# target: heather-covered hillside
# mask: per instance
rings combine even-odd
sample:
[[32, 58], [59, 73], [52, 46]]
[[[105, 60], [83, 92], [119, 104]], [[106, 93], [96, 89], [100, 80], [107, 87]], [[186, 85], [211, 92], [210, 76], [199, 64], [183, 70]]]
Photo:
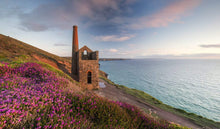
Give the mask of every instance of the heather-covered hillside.
[[56, 68], [60, 69], [65, 72], [65, 73], [70, 74], [71, 65], [71, 60], [57, 56], [57, 55], [52, 54], [40, 49], [23, 42], [5, 35], [0, 34], [0, 61], [6, 61], [19, 60], [23, 61], [24, 60], [31, 60], [40, 61], [51, 65]]
[[[70, 77], [70, 69], [71, 63], [70, 59], [64, 58], [54, 55], [42, 50], [12, 38], [8, 36], [0, 35], [0, 128], [4, 126], [4, 128], [19, 128], [23, 127], [28, 128], [48, 128], [52, 127], [56, 128], [56, 126], [69, 128], [69, 126], [73, 128], [150, 128], [154, 127], [181, 128], [181, 127], [153, 118], [150, 114], [147, 115], [135, 107], [127, 104], [108, 100], [98, 96], [91, 92], [85, 92], [80, 89], [80, 84]], [[106, 77], [106, 73], [100, 71], [100, 77]]]
[[167, 122], [166, 121], [156, 120], [152, 117], [145, 115], [135, 107], [125, 103], [110, 101], [107, 100], [94, 95], [85, 95], [77, 91], [73, 88], [70, 88], [72, 82], [68, 80], [68, 78], [62, 76], [43, 67], [39, 64], [35, 63], [25, 63], [17, 64], [3, 63], [0, 64], [0, 127], [7, 128], [181, 128]]

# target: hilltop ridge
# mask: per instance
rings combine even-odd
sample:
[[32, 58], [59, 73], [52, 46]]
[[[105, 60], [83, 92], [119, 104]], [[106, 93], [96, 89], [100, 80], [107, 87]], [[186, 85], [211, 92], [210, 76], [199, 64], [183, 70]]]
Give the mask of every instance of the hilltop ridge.
[[66, 59], [50, 53], [38, 48], [23, 42], [18, 40], [11, 37], [0, 34], [0, 57], [2, 61], [7, 60], [15, 60], [19, 58], [28, 60], [28, 59], [40, 61], [51, 65], [56, 68], [58, 68], [70, 75], [71, 64], [71, 60]]

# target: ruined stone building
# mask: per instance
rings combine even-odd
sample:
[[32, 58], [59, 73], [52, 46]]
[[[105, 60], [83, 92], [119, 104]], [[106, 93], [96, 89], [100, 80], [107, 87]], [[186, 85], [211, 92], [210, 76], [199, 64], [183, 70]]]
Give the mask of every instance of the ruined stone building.
[[93, 51], [89, 48], [87, 46], [83, 46], [83, 47], [79, 49], [78, 46], [79, 46], [78, 41], [78, 37], [77, 26], [73, 26], [73, 32], [72, 51], [72, 66], [71, 71], [73, 78], [80, 82], [82, 88], [85, 89], [95, 89], [99, 88], [99, 60], [98, 51]]

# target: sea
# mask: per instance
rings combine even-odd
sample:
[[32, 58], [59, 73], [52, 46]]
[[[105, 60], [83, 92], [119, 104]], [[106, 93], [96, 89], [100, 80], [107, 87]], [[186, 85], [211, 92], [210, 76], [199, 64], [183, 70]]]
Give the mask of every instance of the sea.
[[197, 114], [210, 119], [220, 122], [220, 60], [202, 59], [133, 59], [129, 60], [100, 61], [100, 69], [108, 74], [108, 78], [114, 82], [118, 84], [124, 85], [130, 88], [138, 89], [147, 93], [156, 98], [164, 103], [172, 106], [176, 108], [182, 109], [188, 112]]

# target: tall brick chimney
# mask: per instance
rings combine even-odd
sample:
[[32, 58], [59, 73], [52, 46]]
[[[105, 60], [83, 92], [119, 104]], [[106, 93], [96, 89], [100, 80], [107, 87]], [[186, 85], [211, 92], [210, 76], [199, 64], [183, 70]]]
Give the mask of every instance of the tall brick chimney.
[[72, 40], [73, 48], [73, 52], [77, 52], [79, 48], [78, 47], [78, 31], [77, 33], [78, 29], [77, 31], [77, 26], [73, 26], [73, 42]]
[[78, 37], [77, 26], [73, 26], [73, 33], [72, 48], [72, 66], [71, 70], [72, 76], [76, 75], [76, 77], [78, 73], [77, 68], [77, 51], [79, 50], [78, 45]]

